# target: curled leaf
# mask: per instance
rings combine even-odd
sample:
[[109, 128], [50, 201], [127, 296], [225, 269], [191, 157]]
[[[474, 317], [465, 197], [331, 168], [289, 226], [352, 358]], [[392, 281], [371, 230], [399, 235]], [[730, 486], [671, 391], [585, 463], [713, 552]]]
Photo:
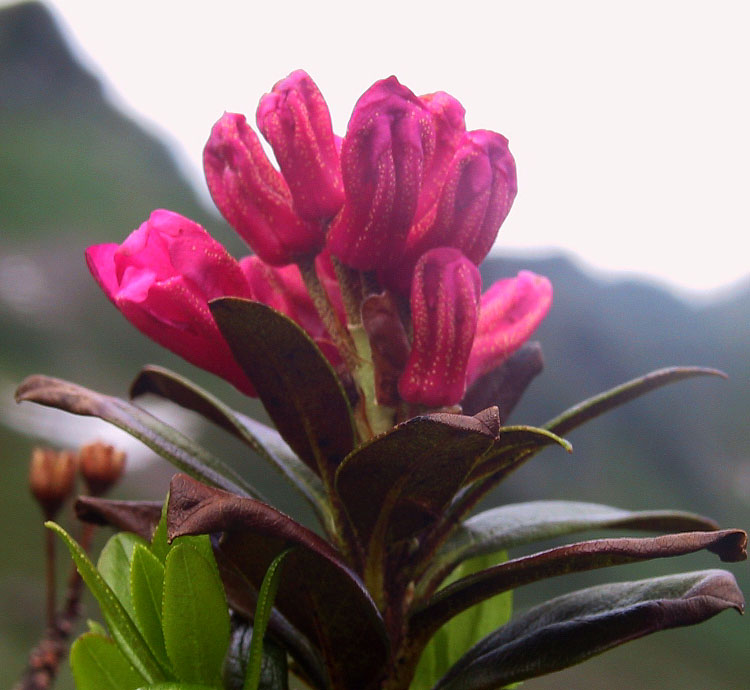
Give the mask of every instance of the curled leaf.
[[436, 686], [434, 690], [493, 690], [509, 684], [566, 668], [621, 644], [660, 630], [699, 623], [729, 608], [743, 611], [744, 599], [733, 576], [722, 570], [709, 570], [632, 582], [608, 584], [578, 591], [549, 601], [533, 609], [488, 636], [468, 651]]
[[497, 507], [478, 514], [467, 520], [455, 530], [430, 562], [423, 579], [424, 583], [431, 583], [436, 586], [456, 565], [468, 559], [521, 545], [581, 531], [608, 528], [625, 528], [669, 532], [715, 530], [719, 527], [713, 520], [694, 514], [680, 511], [630, 511], [597, 504], [568, 501], [536, 501]]
[[160, 396], [201, 415], [245, 443], [267, 463], [282, 474], [297, 491], [308, 501], [325, 529], [332, 529], [332, 521], [323, 486], [318, 476], [296, 456], [277, 431], [230, 408], [210, 393], [183, 377], [162, 367], [148, 366], [143, 368], [131, 386], [131, 397], [137, 397], [148, 393]]
[[567, 545], [512, 560], [462, 579], [438, 592], [412, 619], [413, 630], [419, 635], [432, 633], [453, 616], [491, 596], [537, 581], [560, 575], [652, 559], [684, 555], [705, 549], [718, 555], [724, 561], [738, 561], [746, 559], [747, 535], [743, 530], [730, 529], [711, 532], [692, 532], [672, 534], [649, 538], [619, 538], [594, 540]]
[[99, 393], [66, 381], [41, 375], [35, 375], [23, 380], [16, 392], [16, 402], [29, 401], [70, 412], [78, 415], [98, 417], [126, 431], [181, 470], [209, 484], [243, 495], [259, 497], [258, 493], [233, 470], [198, 444], [144, 410], [126, 401]]

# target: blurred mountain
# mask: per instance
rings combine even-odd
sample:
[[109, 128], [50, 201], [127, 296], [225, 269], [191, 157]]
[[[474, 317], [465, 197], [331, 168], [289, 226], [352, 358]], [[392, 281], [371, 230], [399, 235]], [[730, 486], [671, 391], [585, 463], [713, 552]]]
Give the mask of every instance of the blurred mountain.
[[[98, 242], [119, 242], [157, 207], [167, 207], [197, 220], [236, 252], [240, 244], [219, 217], [200, 205], [166, 147], [111, 105], [100, 82], [78, 63], [50, 13], [40, 3], [27, 3], [0, 10], [0, 334], [0, 427], [3, 474], [0, 518], [8, 528], [0, 548], [0, 685], [10, 686], [24, 664], [26, 652], [40, 632], [42, 614], [41, 521], [25, 487], [26, 461], [33, 440], [19, 433], [18, 415], [33, 418], [34, 406], [13, 406], [12, 387], [27, 374], [40, 372], [74, 380], [109, 393], [125, 396], [128, 382], [143, 363], [154, 362], [179, 370], [254, 415], [259, 410], [225, 384], [171, 356], [125, 323], [91, 280], [82, 258], [85, 246]], [[750, 390], [750, 285], [714, 300], [690, 303], [655, 285], [591, 276], [563, 256], [525, 261], [493, 258], [483, 265], [484, 284], [526, 268], [550, 277], [556, 290], [553, 308], [535, 337], [543, 343], [547, 368], [534, 382], [510, 422], [539, 424], [576, 402], [653, 369], [676, 364], [697, 364], [721, 368], [731, 377], [687, 381], [649, 395], [572, 433], [573, 455], [550, 450], [512, 476], [491, 498], [497, 502], [550, 498], [586, 500], [632, 508], [679, 508], [708, 513], [728, 527], [750, 525]], [[589, 664], [527, 684], [529, 688], [658, 688], [662, 690], [739, 690], [748, 686], [748, 629], [739, 617], [725, 614], [699, 628], [667, 633], [630, 644]], [[705, 553], [692, 559], [559, 579], [548, 589], [532, 586], [516, 595], [520, 609], [550, 594], [613, 578], [628, 579], [680, 569], [718, 567]], [[169, 471], [158, 462], [145, 474], [135, 471], [120, 493], [132, 497], [163, 495]], [[242, 452], [230, 443], [216, 452], [233, 458]], [[750, 593], [747, 568], [732, 568]], [[280, 485], [263, 492], [289, 503]], [[60, 413], [62, 433], [72, 431], [70, 418]], [[270, 482], [261, 468], [252, 481]], [[64, 677], [58, 688], [70, 689], [70, 678]]]

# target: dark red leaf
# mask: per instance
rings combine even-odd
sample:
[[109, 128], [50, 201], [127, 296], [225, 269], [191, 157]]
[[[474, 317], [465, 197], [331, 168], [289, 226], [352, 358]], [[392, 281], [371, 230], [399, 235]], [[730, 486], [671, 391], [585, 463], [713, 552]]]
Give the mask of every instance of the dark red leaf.
[[327, 542], [275, 509], [261, 502], [210, 488], [183, 475], [176, 475], [171, 482], [168, 516], [168, 532], [170, 539], [186, 534], [223, 533], [217, 551], [257, 590], [269, 565], [281, 551], [291, 546], [298, 546], [286, 559], [283, 576], [276, 599], [276, 606], [282, 615], [303, 634], [318, 645], [334, 688], [374, 688], [386, 669], [390, 653], [382, 617], [360, 580]]

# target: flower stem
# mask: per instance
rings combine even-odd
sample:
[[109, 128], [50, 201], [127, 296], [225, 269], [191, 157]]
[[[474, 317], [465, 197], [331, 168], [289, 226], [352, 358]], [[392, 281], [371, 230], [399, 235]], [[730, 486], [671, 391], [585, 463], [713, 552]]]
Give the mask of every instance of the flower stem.
[[347, 330], [340, 321], [325, 289], [316, 273], [314, 256], [310, 255], [299, 259], [298, 266], [305, 286], [321, 319], [350, 372], [357, 367], [357, 359], [355, 349]]
[[56, 537], [54, 533], [49, 530], [45, 529], [46, 591], [46, 619], [48, 628], [52, 628], [55, 624], [56, 612], [56, 588], [55, 565], [55, 551]]

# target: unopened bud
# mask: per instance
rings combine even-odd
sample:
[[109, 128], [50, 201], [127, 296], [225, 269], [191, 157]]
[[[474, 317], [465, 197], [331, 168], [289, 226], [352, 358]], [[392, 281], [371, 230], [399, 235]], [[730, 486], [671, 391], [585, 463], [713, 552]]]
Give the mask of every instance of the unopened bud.
[[287, 265], [300, 256], [319, 251], [324, 242], [324, 231], [320, 223], [303, 220], [295, 211], [291, 192], [282, 174], [276, 170], [266, 156], [256, 135], [241, 114], [225, 113], [213, 128], [203, 154], [204, 169], [211, 196], [224, 217], [264, 262], [274, 265]]
[[75, 456], [72, 452], [37, 447], [32, 450], [29, 477], [29, 483], [31, 492], [41, 507], [47, 520], [53, 519], [60, 509], [65, 501], [73, 492], [77, 465]]
[[339, 158], [333, 134], [330, 114], [324, 99], [313, 80], [303, 70], [297, 70], [274, 86], [272, 92], [262, 97], [256, 115], [258, 127], [273, 149], [280, 168], [292, 194], [295, 210], [305, 220], [321, 221], [332, 218], [342, 206], [344, 197]]
[[393, 77], [375, 83], [361, 96], [354, 109], [341, 149], [341, 164], [346, 201], [341, 212], [334, 220], [329, 230], [328, 245], [332, 253], [348, 266], [362, 270], [378, 269], [402, 250], [408, 229], [414, 220], [424, 173], [434, 155], [435, 133], [431, 114], [420, 99]]
[[80, 470], [88, 489], [88, 493], [94, 496], [101, 496], [117, 482], [123, 473], [125, 464], [125, 453], [116, 449], [112, 446], [99, 442], [94, 442], [81, 447], [79, 451], [79, 458]]
[[470, 386], [477, 378], [499, 366], [524, 343], [544, 319], [552, 303], [553, 290], [550, 282], [547, 278], [528, 271], [522, 271], [514, 278], [502, 279], [493, 284], [481, 298], [479, 319], [467, 369], [467, 382]]
[[457, 404], [465, 392], [467, 364], [477, 324], [481, 279], [478, 268], [458, 250], [445, 247], [431, 250], [424, 254], [416, 266], [410, 299], [414, 334], [411, 352], [405, 369], [399, 380], [399, 393], [404, 400], [434, 408]]

